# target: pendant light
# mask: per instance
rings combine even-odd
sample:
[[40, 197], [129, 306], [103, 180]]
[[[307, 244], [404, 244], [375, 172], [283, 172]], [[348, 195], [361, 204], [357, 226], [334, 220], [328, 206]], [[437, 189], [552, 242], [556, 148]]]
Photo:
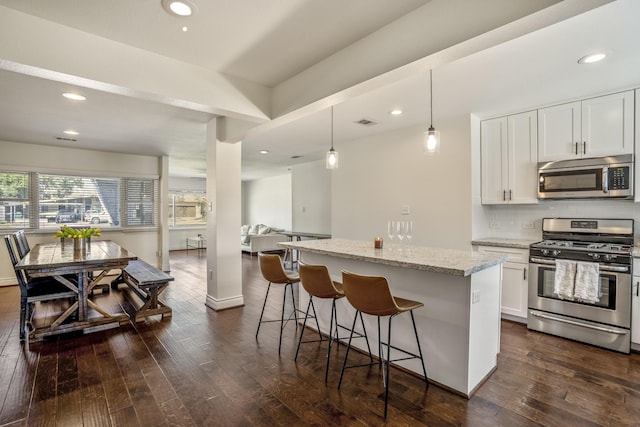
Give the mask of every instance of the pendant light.
[[331, 108], [331, 146], [330, 150], [326, 153], [326, 169], [338, 169], [338, 152], [334, 148], [333, 143], [334, 135], [333, 124], [334, 126], [333, 109], [333, 105]]
[[424, 147], [424, 155], [432, 155], [440, 151], [440, 132], [436, 130], [433, 126], [433, 92], [432, 75], [432, 71], [430, 68], [430, 107], [431, 123], [429, 128], [427, 132], [425, 132]]

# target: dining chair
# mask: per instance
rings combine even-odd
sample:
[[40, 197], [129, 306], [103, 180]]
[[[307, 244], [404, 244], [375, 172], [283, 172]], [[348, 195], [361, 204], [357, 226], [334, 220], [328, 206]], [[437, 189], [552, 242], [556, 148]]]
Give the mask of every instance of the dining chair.
[[[412, 359], [420, 359], [421, 365], [424, 375], [424, 381], [428, 384], [428, 379], [414, 317], [413, 310], [423, 307], [423, 303], [392, 296], [387, 279], [381, 276], [365, 276], [343, 271], [342, 276], [343, 285], [346, 297], [350, 304], [357, 310], [353, 323], [354, 328], [358, 313], [364, 313], [377, 318], [378, 332], [378, 353], [380, 362], [383, 366], [383, 382], [385, 390], [384, 416], [386, 420], [388, 402], [389, 386], [390, 362]], [[406, 312], [410, 313], [412, 324], [417, 346], [417, 354], [397, 347], [391, 344], [392, 334], [392, 320], [395, 316]], [[340, 389], [345, 369], [348, 368], [368, 365], [355, 365], [347, 366], [347, 362], [353, 331], [352, 329], [344, 360], [338, 387]], [[388, 318], [386, 343], [382, 341], [380, 321], [382, 317]], [[391, 359], [391, 348], [407, 356], [396, 359]], [[386, 357], [384, 353], [383, 345], [386, 345]]]
[[24, 340], [27, 335], [27, 329], [31, 322], [31, 318], [33, 314], [35, 303], [39, 301], [48, 301], [62, 299], [77, 298], [77, 294], [53, 278], [47, 277], [27, 279], [23, 271], [16, 268], [16, 266], [19, 261], [14, 251], [11, 239], [11, 235], [5, 235], [4, 238], [8, 252], [20, 289], [20, 334], [20, 340]]
[[[280, 328], [278, 354], [281, 350], [282, 336], [283, 330], [289, 320], [295, 318], [297, 328], [298, 323], [298, 310], [295, 301], [295, 297], [293, 288], [293, 284], [297, 283], [301, 280], [297, 274], [285, 270], [280, 256], [276, 254], [267, 254], [260, 252], [258, 256], [260, 270], [265, 280], [269, 281], [256, 333], [257, 340], [261, 324], [271, 322], [280, 322]], [[268, 296], [272, 284], [281, 284], [285, 285], [283, 296], [281, 316], [280, 320], [263, 320], [263, 317]], [[285, 321], [285, 307], [287, 290], [290, 289], [293, 307], [292, 312]]]
[[24, 258], [29, 251], [30, 251], [30, 247], [27, 239], [24, 230], [17, 230], [13, 235], [14, 242], [20, 259]]

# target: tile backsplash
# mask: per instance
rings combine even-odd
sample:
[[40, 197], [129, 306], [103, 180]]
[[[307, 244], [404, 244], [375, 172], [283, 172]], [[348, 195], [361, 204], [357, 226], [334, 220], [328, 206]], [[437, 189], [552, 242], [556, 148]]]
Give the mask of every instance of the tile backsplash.
[[542, 218], [549, 217], [594, 218], [627, 218], [634, 219], [634, 231], [636, 242], [640, 244], [640, 205], [628, 200], [567, 200], [565, 201], [543, 201], [537, 204], [527, 205], [500, 205], [486, 206], [486, 212], [489, 222], [488, 237], [503, 238], [514, 238], [537, 239], [541, 238], [542, 232], [541, 228]]

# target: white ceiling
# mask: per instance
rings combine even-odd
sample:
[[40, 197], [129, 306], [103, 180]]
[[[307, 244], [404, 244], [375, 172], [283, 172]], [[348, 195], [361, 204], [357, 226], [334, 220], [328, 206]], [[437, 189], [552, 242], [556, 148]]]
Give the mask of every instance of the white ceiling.
[[[429, 1], [352, 0], [336, 17], [336, 1], [294, 1], [280, 0], [277, 7], [266, 7], [264, 0], [226, 1], [199, 1], [195, 19], [188, 21], [190, 31], [183, 33], [177, 28], [184, 22], [166, 14], [160, 6], [160, 0], [94, 0], [22, 1], [0, 0], [2, 5], [105, 37], [271, 86], [277, 84], [382, 26]], [[634, 20], [640, 13], [640, 3], [636, 0], [618, 0], [609, 4], [494, 47], [434, 68], [434, 124], [449, 117], [472, 113], [484, 117], [520, 111], [543, 105], [640, 85], [640, 51], [633, 43], [640, 38], [640, 28]], [[80, 106], [61, 99], [59, 94], [74, 87], [73, 82], [63, 83], [31, 75], [26, 71], [0, 68], [0, 140], [56, 145], [71, 144], [75, 147], [151, 155], [169, 155], [171, 175], [205, 176], [203, 156], [206, 125], [213, 115], [97, 89], [83, 89], [89, 99]], [[334, 134], [336, 149], [343, 142], [416, 124], [428, 125], [429, 80], [425, 69], [361, 95], [342, 100], [334, 108]], [[322, 158], [330, 144], [330, 109], [324, 108], [281, 126], [264, 125], [252, 130], [243, 142], [243, 179], [249, 179], [285, 171], [289, 166]], [[586, 66], [576, 64], [578, 56], [597, 49], [605, 49], [611, 54], [603, 63]], [[83, 129], [76, 142], [62, 142], [55, 139], [67, 128]], [[366, 127], [352, 123], [362, 118], [373, 120], [378, 125]], [[399, 117], [391, 117], [387, 112], [398, 106], [406, 113]], [[290, 43], [291, 34], [302, 34], [305, 43]], [[185, 49], [176, 39], [188, 36], [190, 49]], [[144, 26], [132, 17], [146, 16]], [[268, 155], [257, 154], [260, 149], [270, 150]]]

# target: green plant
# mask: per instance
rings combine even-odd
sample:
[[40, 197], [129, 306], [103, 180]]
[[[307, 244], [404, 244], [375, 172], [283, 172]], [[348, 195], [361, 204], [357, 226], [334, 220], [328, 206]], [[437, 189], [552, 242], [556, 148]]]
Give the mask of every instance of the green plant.
[[64, 225], [56, 232], [55, 237], [58, 238], [71, 238], [78, 239], [87, 238], [95, 236], [100, 236], [101, 232], [100, 228], [95, 228], [91, 227], [87, 228], [75, 228]]

